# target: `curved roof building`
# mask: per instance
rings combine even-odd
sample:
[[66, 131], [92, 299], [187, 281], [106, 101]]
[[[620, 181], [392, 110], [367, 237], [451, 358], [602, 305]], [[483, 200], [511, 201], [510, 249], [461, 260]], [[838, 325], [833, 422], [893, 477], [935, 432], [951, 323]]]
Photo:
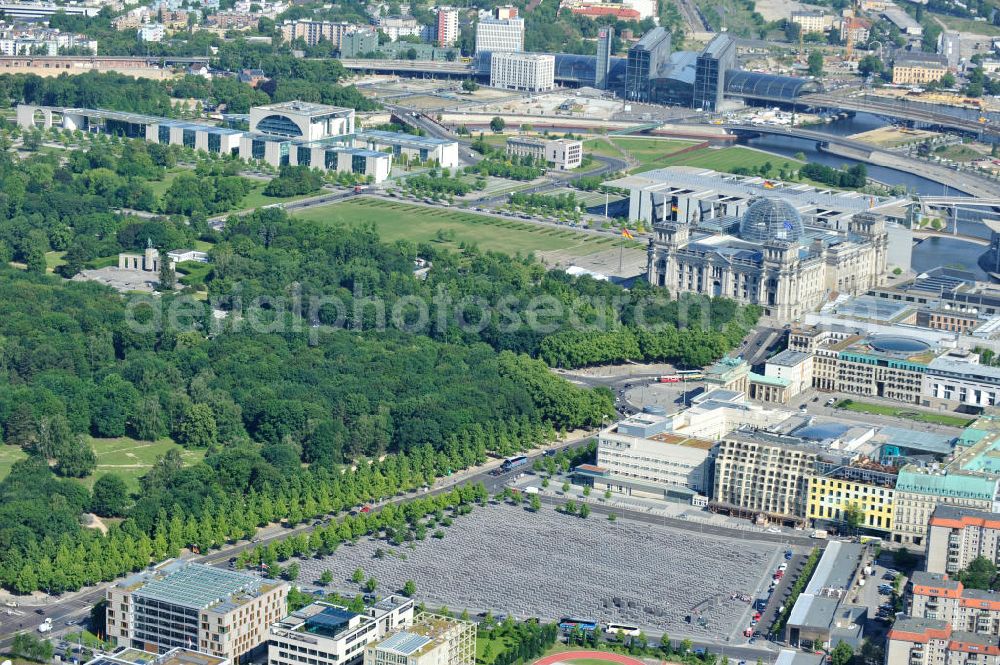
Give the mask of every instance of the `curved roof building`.
[[747, 241], [761, 244], [773, 240], [778, 240], [795, 243], [803, 238], [803, 225], [800, 213], [785, 200], [774, 198], [760, 198], [750, 204], [743, 216], [740, 224], [739, 233], [740, 238]]
[[737, 96], [748, 98], [782, 101], [791, 101], [800, 96], [821, 91], [822, 87], [818, 80], [731, 69], [726, 71], [725, 84], [725, 95], [730, 96]]

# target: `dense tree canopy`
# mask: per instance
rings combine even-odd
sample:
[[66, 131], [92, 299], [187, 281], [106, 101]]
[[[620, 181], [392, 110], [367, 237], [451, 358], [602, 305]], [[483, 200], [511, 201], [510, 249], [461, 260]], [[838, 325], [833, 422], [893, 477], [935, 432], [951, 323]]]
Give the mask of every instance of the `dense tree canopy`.
[[[209, 548], [252, 535], [259, 526], [281, 520], [292, 524], [421, 487], [438, 476], [539, 444], [559, 431], [598, 425], [615, 413], [610, 391], [578, 388], [550, 371], [549, 365], [574, 366], [647, 358], [701, 366], [728, 350], [757, 315], [723, 299], [687, 298], [671, 302], [662, 291], [639, 283], [629, 293], [616, 285], [547, 269], [531, 257], [502, 255], [464, 246], [458, 253], [433, 244], [383, 243], [374, 230], [293, 219], [278, 207], [229, 218], [222, 232], [208, 228], [206, 215], [233, 207], [249, 190], [238, 161], [202, 158], [191, 172], [173, 173], [159, 201], [150, 185], [182, 160], [195, 161], [189, 150], [120, 139], [88, 138], [64, 157], [41, 151], [19, 159], [4, 133], [0, 165], [0, 422], [4, 445], [19, 446], [27, 455], [0, 484], [0, 585], [25, 593], [40, 589], [58, 592], [114, 578], [189, 547]], [[64, 280], [86, 266], [113, 264], [119, 251], [192, 247], [198, 240], [212, 243], [201, 280], [207, 301], [167, 289], [154, 296], [122, 295], [96, 283]], [[140, 480], [138, 493], [113, 474], [96, 480], [92, 494], [78, 479], [92, 475], [97, 461], [88, 437], [126, 437], [152, 441], [166, 437], [205, 454], [202, 462], [185, 466], [176, 447], [159, 459]], [[80, 526], [84, 511], [124, 519], [103, 534]], [[49, 252], [66, 252], [57, 275], [45, 275]], [[277, 181], [294, 187], [312, 173], [286, 170]], [[432, 262], [425, 280], [412, 275], [417, 257]], [[137, 215], [130, 208], [169, 216]]]

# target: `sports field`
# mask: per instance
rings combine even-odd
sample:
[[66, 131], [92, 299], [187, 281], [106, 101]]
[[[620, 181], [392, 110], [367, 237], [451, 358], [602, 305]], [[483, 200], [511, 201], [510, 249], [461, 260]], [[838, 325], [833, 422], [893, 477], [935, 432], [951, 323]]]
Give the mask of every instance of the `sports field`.
[[[616, 247], [618, 238], [593, 235], [551, 226], [466, 212], [458, 209], [444, 209], [376, 198], [360, 197], [349, 201], [314, 207], [294, 214], [297, 218], [347, 226], [373, 225], [384, 241], [408, 240], [415, 242], [437, 242], [454, 248], [462, 243], [478, 245], [482, 249], [502, 252], [513, 255], [543, 251], [560, 250], [576, 256], [584, 256]], [[439, 232], [443, 232], [446, 241], [439, 240]]]
[[583, 665], [642, 665], [644, 661], [621, 654], [594, 650], [576, 649], [572, 650], [552, 653], [536, 661], [533, 665], [556, 665], [560, 664]]

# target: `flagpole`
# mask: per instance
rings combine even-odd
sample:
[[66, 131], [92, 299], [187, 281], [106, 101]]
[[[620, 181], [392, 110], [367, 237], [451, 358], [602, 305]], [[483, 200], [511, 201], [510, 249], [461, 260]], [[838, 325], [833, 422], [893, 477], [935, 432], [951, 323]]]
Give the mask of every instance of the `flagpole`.
[[622, 273], [623, 255], [624, 240], [623, 238], [620, 242], [620, 246], [619, 267], [619, 273]]

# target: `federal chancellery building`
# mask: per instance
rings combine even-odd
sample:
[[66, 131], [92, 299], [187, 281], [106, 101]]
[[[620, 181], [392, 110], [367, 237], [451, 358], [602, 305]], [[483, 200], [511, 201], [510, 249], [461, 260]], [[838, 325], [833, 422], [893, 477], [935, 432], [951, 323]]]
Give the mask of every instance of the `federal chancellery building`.
[[247, 130], [210, 124], [108, 110], [18, 105], [16, 115], [19, 127], [27, 129], [48, 129], [55, 127], [97, 134], [107, 134], [167, 145], [179, 145], [224, 156], [237, 156], [241, 159], [263, 161], [274, 166], [304, 166], [329, 171], [355, 173], [380, 183], [390, 176], [393, 159], [399, 157], [449, 168], [458, 167], [458, 141], [413, 134], [375, 130], [364, 131], [357, 128], [354, 109], [300, 101], [288, 101], [250, 108]]

